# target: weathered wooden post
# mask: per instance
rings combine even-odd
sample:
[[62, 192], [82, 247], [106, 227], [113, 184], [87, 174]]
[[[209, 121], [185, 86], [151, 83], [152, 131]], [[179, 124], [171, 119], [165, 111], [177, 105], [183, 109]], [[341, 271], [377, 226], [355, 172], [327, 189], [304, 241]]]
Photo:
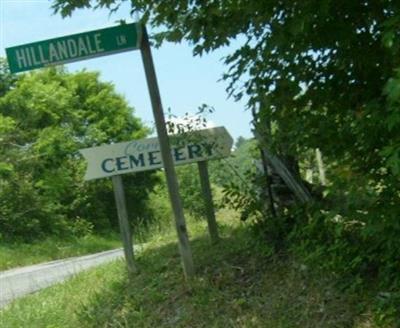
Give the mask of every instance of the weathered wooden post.
[[178, 184], [175, 170], [171, 153], [171, 149], [167, 132], [165, 119], [164, 115], [157, 81], [149, 42], [146, 28], [143, 26], [142, 36], [141, 53], [148, 87], [158, 136], [163, 163], [165, 171], [170, 198], [175, 218], [175, 222], [181, 256], [185, 274], [189, 278], [194, 276], [194, 268], [191, 250], [188, 237], [181, 198], [180, 199]]
[[212, 243], [217, 243], [219, 239], [218, 230], [214, 209], [213, 202], [212, 193], [209, 178], [208, 169], [208, 165], [207, 161], [199, 161], [198, 164], [199, 173], [200, 177], [200, 181], [203, 195], [206, 214], [209, 232]]
[[130, 274], [136, 273], [138, 271], [134, 261], [133, 244], [132, 240], [132, 236], [130, 230], [128, 218], [125, 195], [123, 185], [122, 178], [120, 175], [112, 176], [112, 181], [113, 185], [116, 204], [118, 215], [121, 237], [123, 244], [124, 252], [128, 270]]

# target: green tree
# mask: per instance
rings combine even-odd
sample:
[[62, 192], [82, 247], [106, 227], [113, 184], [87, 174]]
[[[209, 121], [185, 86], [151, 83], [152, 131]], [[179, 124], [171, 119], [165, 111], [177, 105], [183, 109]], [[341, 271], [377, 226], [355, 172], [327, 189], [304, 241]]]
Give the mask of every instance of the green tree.
[[[114, 201], [111, 184], [107, 179], [90, 182], [83, 182], [85, 164], [78, 152], [79, 149], [114, 142], [124, 141], [146, 136], [147, 130], [139, 119], [133, 116], [133, 111], [122, 97], [116, 93], [112, 84], [99, 81], [99, 74], [90, 72], [67, 73], [63, 68], [52, 68], [24, 75], [0, 99], [0, 130], [1, 134], [0, 147], [0, 227], [3, 237], [32, 239], [44, 234], [72, 232], [79, 233], [78, 229], [86, 230], [105, 230], [117, 225]], [[146, 213], [146, 196], [156, 181], [152, 174], [144, 173], [126, 177], [127, 193], [132, 220], [142, 220]]]

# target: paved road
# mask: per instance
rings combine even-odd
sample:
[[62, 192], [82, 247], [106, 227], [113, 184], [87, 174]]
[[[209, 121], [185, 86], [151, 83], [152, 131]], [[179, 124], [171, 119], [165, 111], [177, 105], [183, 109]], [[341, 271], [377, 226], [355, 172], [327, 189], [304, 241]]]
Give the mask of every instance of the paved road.
[[49, 262], [0, 272], [0, 308], [5, 306], [8, 303], [17, 298], [34, 292], [64, 280], [73, 275], [83, 270], [114, 260], [123, 256], [123, 249], [116, 249], [99, 253]]

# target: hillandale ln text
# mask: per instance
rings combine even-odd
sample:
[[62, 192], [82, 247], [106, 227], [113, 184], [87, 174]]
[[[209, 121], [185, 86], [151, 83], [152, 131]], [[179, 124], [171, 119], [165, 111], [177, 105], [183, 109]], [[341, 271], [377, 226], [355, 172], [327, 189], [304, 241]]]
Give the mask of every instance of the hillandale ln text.
[[85, 56], [94, 55], [106, 50], [101, 45], [101, 34], [98, 33], [91, 36], [80, 37], [76, 39], [59, 40], [48, 44], [48, 49], [46, 52], [42, 46], [20, 48], [15, 51], [16, 58], [19, 68], [22, 68], [30, 66], [44, 66], [49, 63], [56, 62], [61, 62], [68, 59]]

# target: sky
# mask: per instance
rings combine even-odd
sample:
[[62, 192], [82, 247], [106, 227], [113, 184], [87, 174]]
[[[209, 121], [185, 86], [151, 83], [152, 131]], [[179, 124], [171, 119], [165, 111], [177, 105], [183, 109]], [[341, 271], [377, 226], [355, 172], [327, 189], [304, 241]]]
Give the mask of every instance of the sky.
[[[218, 82], [227, 68], [221, 61], [222, 57], [231, 52], [234, 48], [227, 48], [199, 57], [193, 57], [191, 47], [186, 43], [166, 43], [158, 49], [152, 49], [153, 57], [161, 95], [164, 111], [170, 110], [173, 114], [179, 117], [187, 113], [192, 114], [196, 112], [199, 106], [206, 104], [215, 108], [215, 112], [206, 117], [213, 126], [225, 126], [235, 140], [240, 136], [247, 138], [252, 137], [250, 121], [251, 117], [250, 111], [245, 109], [245, 102], [236, 102], [228, 98], [225, 90], [227, 83], [222, 81]], [[135, 20], [130, 16], [128, 2], [117, 13], [110, 16], [108, 10], [78, 10], [69, 18], [62, 19], [60, 15], [55, 15], [50, 7], [52, 2], [46, 0], [0, 0], [0, 56], [5, 58], [5, 48], [67, 35], [99, 29], [116, 25], [118, 20], [125, 19], [128, 23]], [[138, 50], [86, 60], [65, 65], [70, 72], [85, 69], [91, 71], [99, 71], [101, 80], [112, 82], [119, 93], [123, 95], [131, 106], [135, 108], [135, 116], [139, 117], [147, 126], [154, 127], [154, 121], [141, 58]]]

